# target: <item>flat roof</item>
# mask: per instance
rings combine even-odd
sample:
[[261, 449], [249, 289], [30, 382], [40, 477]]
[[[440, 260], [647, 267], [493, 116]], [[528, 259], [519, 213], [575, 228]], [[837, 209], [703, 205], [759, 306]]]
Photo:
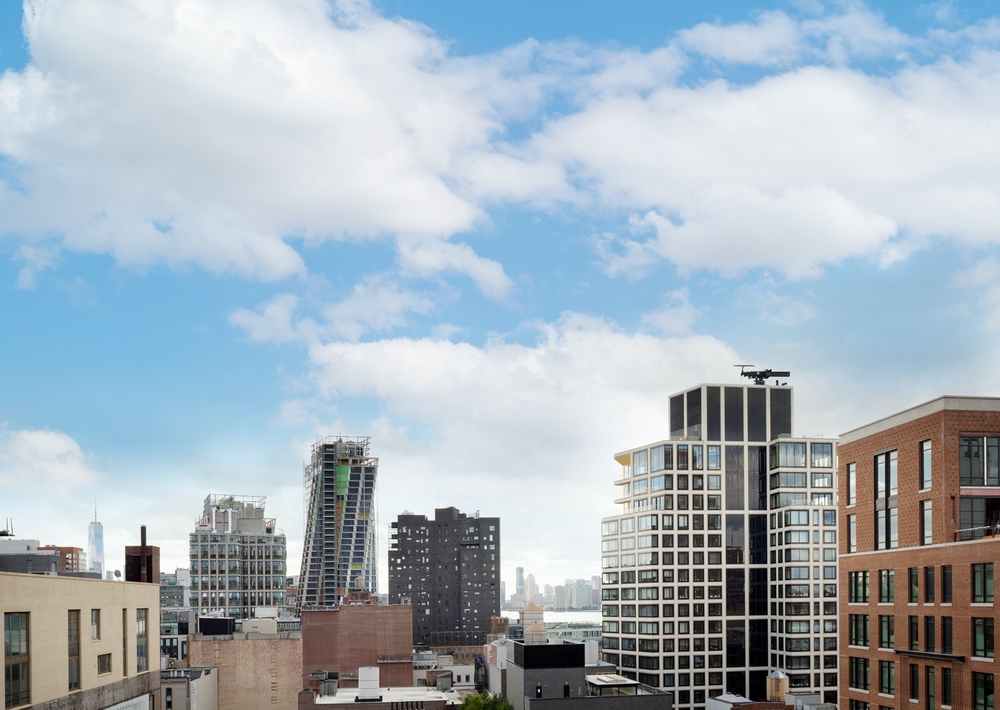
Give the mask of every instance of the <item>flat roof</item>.
[[[405, 687], [379, 688], [378, 693], [381, 698], [381, 702], [427, 701], [438, 700], [449, 702], [459, 702], [459, 697], [456, 691], [441, 692], [434, 687]], [[316, 705], [325, 704], [356, 704], [363, 708], [364, 703], [355, 703], [359, 692], [359, 688], [338, 688], [336, 695], [328, 696], [316, 696], [315, 701]]]
[[617, 674], [597, 674], [593, 675], [588, 675], [586, 679], [589, 684], [601, 686], [636, 686], [640, 683], [636, 680], [632, 680]]
[[1000, 397], [958, 396], [944, 395], [854, 429], [842, 434], [840, 438], [840, 444], [847, 444], [865, 437], [873, 435], [929, 415], [945, 410], [968, 411], [991, 411], [1000, 412]]

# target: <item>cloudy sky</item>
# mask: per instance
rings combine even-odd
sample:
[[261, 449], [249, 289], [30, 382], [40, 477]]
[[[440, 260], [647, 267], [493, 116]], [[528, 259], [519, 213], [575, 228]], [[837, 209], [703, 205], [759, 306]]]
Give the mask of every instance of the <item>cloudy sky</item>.
[[614, 452], [667, 436], [666, 396], [693, 383], [736, 381], [736, 362], [793, 371], [798, 435], [834, 434], [941, 394], [1000, 395], [1000, 18], [998, 2], [881, 3], [796, 1], [661, 3], [644, 0], [516, 0], [493, 4], [440, 0], [29, 0], [0, 3], [0, 518], [13, 517], [18, 535], [83, 547], [96, 498], [112, 569], [145, 522], [167, 569], [186, 564], [187, 535], [207, 493], [261, 495], [288, 535], [296, 571], [302, 535], [302, 465], [312, 441], [329, 434], [369, 435], [380, 462], [381, 573], [385, 579], [385, 529], [397, 513], [448, 506], [502, 517], [504, 577], [510, 590], [516, 564], [551, 584], [597, 573], [599, 518], [613, 512]]

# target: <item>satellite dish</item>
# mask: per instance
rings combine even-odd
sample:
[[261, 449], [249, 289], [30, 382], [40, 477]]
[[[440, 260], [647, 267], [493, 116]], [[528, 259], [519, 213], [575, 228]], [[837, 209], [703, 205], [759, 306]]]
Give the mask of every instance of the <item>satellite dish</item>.
[[114, 576], [118, 579], [122, 578], [121, 577], [121, 573], [120, 570], [115, 570], [114, 572]]

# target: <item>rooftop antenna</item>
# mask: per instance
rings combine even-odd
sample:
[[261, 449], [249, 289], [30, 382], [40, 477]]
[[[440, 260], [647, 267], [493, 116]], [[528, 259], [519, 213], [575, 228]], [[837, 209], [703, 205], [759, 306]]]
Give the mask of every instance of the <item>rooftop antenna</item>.
[[[774, 371], [770, 369], [760, 370], [747, 370], [746, 368], [755, 366], [748, 364], [740, 364], [733, 367], [740, 367], [741, 371], [740, 375], [753, 380], [755, 385], [765, 385], [767, 378], [774, 378], [789, 377], [791, 373], [788, 371]], [[787, 381], [783, 384], [787, 385]]]
[[13, 537], [14, 535], [13, 525], [12, 518], [5, 518], [5, 528], [0, 531], [0, 537]]

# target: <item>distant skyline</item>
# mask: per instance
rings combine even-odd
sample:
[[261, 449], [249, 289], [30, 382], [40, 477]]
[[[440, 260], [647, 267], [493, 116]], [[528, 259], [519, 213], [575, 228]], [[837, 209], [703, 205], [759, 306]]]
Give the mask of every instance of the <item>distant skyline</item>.
[[701, 382], [735, 383], [740, 362], [790, 370], [800, 436], [832, 435], [942, 394], [1000, 395], [1000, 171], [1000, 5], [996, 2], [710, 2], [681, 4], [555, 0], [484, 6], [448, 0], [179, 0], [175, 3], [33, 0], [0, 5], [0, 518], [12, 517], [19, 536], [84, 548], [94, 499], [99, 499], [107, 569], [118, 569], [144, 523], [167, 571], [187, 564], [188, 537], [207, 494], [261, 495], [289, 541], [289, 570], [300, 569], [303, 470], [312, 442], [330, 434], [369, 436], [379, 458], [379, 586], [386, 584], [387, 524], [405, 509], [426, 515], [443, 506], [502, 518], [504, 581], [520, 566], [549, 581], [599, 574], [599, 520], [613, 511], [614, 453], [667, 437], [666, 396]]

